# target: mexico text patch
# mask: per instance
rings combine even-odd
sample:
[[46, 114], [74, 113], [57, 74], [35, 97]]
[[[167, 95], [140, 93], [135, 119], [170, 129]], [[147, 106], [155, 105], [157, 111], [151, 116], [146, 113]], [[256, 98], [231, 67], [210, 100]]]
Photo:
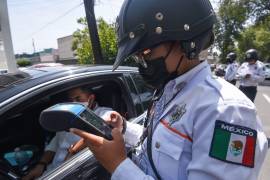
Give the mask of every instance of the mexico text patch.
[[217, 120], [215, 124], [215, 127], [209, 155], [210, 156], [217, 159], [228, 162], [245, 166], [253, 168], [254, 166], [254, 162], [255, 152], [257, 133], [255, 130], [245, 127], [232, 124]]

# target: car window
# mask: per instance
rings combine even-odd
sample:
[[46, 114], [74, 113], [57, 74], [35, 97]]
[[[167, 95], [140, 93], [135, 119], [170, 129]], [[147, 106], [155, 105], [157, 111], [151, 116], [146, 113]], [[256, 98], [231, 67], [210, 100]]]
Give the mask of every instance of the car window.
[[137, 115], [139, 115], [143, 113], [144, 109], [141, 103], [140, 98], [138, 95], [137, 88], [136, 90], [135, 84], [133, 80], [130, 75], [125, 75], [126, 83], [127, 81], [128, 89], [129, 89], [131, 98], [134, 104], [135, 110]]
[[145, 111], [147, 110], [153, 95], [154, 89], [148, 86], [147, 86], [142, 77], [140, 74], [134, 74], [136, 73], [132, 74], [132, 77], [136, 86], [139, 96], [140, 100], [141, 101], [143, 106], [143, 110]]
[[[136, 113], [132, 109], [134, 109], [134, 105], [130, 105], [129, 101], [123, 98], [127, 95], [124, 89], [123, 82], [121, 82], [120, 74], [114, 75], [106, 75], [84, 76], [73, 79], [68, 79], [64, 81], [60, 81], [51, 85], [47, 84], [46, 87], [43, 87], [30, 92], [17, 100], [10, 103], [9, 108], [2, 114], [0, 114], [0, 143], [1, 147], [0, 152], [1, 159], [10, 159], [9, 165], [14, 160], [15, 148], [24, 146], [25, 145], [31, 145], [31, 153], [33, 148], [37, 149], [37, 160], [44, 149], [45, 145], [49, 142], [53, 135], [42, 128], [39, 123], [40, 112], [45, 109], [60, 102], [66, 102], [66, 91], [72, 88], [86, 85], [92, 88], [96, 95], [97, 100], [100, 106], [110, 107], [123, 115], [129, 115], [126, 117], [135, 117]], [[12, 169], [17, 167], [15, 163]], [[19, 172], [23, 171], [26, 169], [20, 169]], [[31, 159], [31, 163], [35, 163]], [[129, 108], [132, 108], [130, 111]]]

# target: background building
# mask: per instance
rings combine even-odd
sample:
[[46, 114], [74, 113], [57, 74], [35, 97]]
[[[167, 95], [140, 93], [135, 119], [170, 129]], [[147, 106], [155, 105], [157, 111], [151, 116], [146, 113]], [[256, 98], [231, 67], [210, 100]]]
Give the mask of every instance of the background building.
[[73, 36], [71, 35], [69, 36], [68, 36], [60, 38], [57, 39], [58, 46], [59, 60], [58, 62], [64, 64], [77, 64], [77, 59], [75, 55], [73, 49], [72, 51], [72, 46]]
[[40, 62], [43, 63], [50, 63], [54, 62], [53, 63], [57, 62], [59, 58], [58, 51], [59, 50], [55, 49], [49, 48], [51, 49], [46, 49], [43, 51], [39, 53], [40, 58]]

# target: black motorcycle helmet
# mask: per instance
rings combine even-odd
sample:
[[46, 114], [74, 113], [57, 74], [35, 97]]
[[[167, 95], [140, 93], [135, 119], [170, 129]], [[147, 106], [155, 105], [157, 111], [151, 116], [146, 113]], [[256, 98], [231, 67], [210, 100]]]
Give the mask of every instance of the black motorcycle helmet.
[[256, 49], [248, 49], [250, 50], [246, 51], [245, 55], [246, 57], [246, 61], [249, 61], [256, 60], [257, 62], [258, 58], [258, 53]]
[[228, 54], [226, 58], [226, 59], [228, 63], [232, 63], [236, 60], [237, 56], [236, 53], [232, 52]]
[[209, 0], [130, 0], [125, 0], [122, 6], [117, 22], [118, 48], [118, 52], [116, 60], [114, 64], [114, 70], [129, 56], [139, 51], [153, 47], [163, 42], [174, 41], [180, 41], [182, 48], [189, 59], [197, 57], [200, 52], [208, 47], [212, 44], [214, 37], [212, 30], [214, 24], [216, 20], [215, 14]]

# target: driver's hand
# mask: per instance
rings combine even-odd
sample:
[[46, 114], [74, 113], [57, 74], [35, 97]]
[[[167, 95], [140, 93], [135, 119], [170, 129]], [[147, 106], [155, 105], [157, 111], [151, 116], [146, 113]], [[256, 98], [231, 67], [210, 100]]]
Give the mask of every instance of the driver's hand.
[[113, 140], [110, 141], [103, 138], [104, 137], [97, 136], [93, 134], [87, 133], [87, 132], [76, 129], [71, 129], [70, 131], [79, 136], [83, 138], [83, 140], [84, 144], [81, 146], [87, 146], [92, 152], [98, 161], [102, 164], [104, 168], [108, 170], [108, 172], [113, 173], [116, 168], [117, 168], [119, 164], [127, 158], [124, 141], [123, 136], [118, 128], [114, 128], [112, 131]]
[[118, 112], [114, 111], [112, 111], [109, 116], [105, 117], [104, 120], [110, 125], [114, 128], [116, 128], [122, 132], [123, 130], [123, 126], [124, 122], [123, 124], [124, 119], [122, 117]]
[[40, 164], [39, 164], [35, 166], [26, 176], [22, 177], [22, 180], [33, 180], [39, 177], [43, 174], [45, 166], [44, 168], [44, 165]]
[[68, 148], [68, 153], [66, 157], [65, 156], [65, 160], [67, 160], [74, 155], [83, 149], [86, 148], [86, 144], [85, 146], [84, 142], [83, 138], [81, 139], [74, 144], [70, 146], [69, 150]]

